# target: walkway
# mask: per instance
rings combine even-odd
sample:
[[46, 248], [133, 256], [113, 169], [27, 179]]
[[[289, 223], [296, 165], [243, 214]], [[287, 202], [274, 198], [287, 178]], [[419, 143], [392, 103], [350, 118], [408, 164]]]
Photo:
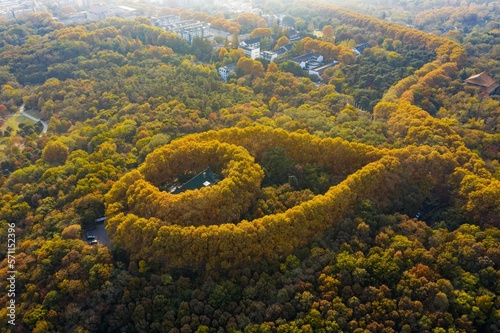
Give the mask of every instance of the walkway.
[[40, 136], [44, 133], [46, 133], [48, 129], [48, 125], [47, 122], [43, 121], [42, 120], [31, 115], [25, 112], [24, 109], [25, 108], [24, 104], [20, 106], [19, 110], [21, 115], [22, 115], [36, 122], [41, 122], [43, 126], [43, 130]]

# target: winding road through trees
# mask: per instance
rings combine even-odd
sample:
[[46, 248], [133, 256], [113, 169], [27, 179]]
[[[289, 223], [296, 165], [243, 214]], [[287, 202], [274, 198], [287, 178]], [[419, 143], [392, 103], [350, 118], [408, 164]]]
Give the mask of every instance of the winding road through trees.
[[42, 134], [47, 132], [48, 128], [48, 123], [27, 113], [24, 111], [25, 107], [24, 103], [23, 105], [20, 106], [19, 110], [21, 115], [22, 115], [36, 122], [41, 122], [43, 126], [43, 129], [41, 135], [40, 133], [40, 137]]

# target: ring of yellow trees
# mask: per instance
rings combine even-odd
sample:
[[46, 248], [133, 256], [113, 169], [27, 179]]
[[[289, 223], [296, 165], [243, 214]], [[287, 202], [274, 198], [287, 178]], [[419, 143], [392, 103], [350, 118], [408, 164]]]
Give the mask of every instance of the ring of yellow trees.
[[[143, 260], [146, 264], [166, 267], [223, 268], [246, 265], [267, 258], [277, 258], [290, 254], [294, 248], [304, 245], [337, 223], [361, 199], [370, 199], [381, 207], [400, 208], [405, 206], [404, 199], [421, 202], [432, 192], [445, 197], [452, 190], [460, 198], [464, 178], [482, 167], [471, 158], [470, 152], [464, 148], [461, 160], [444, 147], [439, 151], [427, 146], [413, 146], [392, 150], [383, 150], [357, 143], [352, 143], [339, 139], [320, 139], [309, 134], [291, 133], [278, 129], [255, 126], [242, 129], [233, 128], [187, 136], [151, 153], [141, 167], [127, 174], [116, 182], [106, 198], [106, 213], [109, 218], [107, 228], [110, 237], [114, 243], [128, 251], [134, 260]], [[234, 221], [235, 217], [240, 215], [257, 192], [263, 175], [260, 167], [253, 162], [253, 157], [258, 163], [266, 149], [281, 146], [296, 163], [318, 163], [337, 176], [342, 176], [344, 180], [327, 191], [282, 213], [266, 216], [250, 221]], [[174, 195], [159, 191], [157, 185], [185, 170], [202, 170], [207, 164], [211, 167], [220, 168], [225, 178], [215, 186]], [[474, 196], [463, 197], [464, 207], [474, 205]], [[217, 207], [226, 207], [230, 212], [222, 220], [215, 215], [223, 214]], [[166, 208], [176, 210], [169, 202], [180, 206], [173, 219]], [[196, 218], [192, 219], [193, 210], [186, 207], [196, 207]], [[462, 163], [464, 155], [468, 155], [467, 164]], [[182, 200], [188, 200], [190, 204], [183, 206]]]
[[[110, 206], [110, 210], [115, 209], [121, 210], [126, 207], [128, 212], [144, 218], [158, 218], [166, 224], [175, 224], [185, 226], [218, 224], [237, 221], [242, 213], [248, 210], [258, 192], [264, 174], [260, 166], [254, 162], [254, 158], [242, 147], [216, 141], [200, 142], [186, 142], [186, 140], [179, 140], [171, 144], [158, 149], [148, 155], [144, 164], [137, 170], [133, 171], [120, 180], [109, 194], [110, 200], [124, 198], [122, 191], [126, 189], [125, 200], [114, 200], [115, 204]], [[209, 166], [224, 178], [216, 185], [195, 190], [190, 190], [177, 194], [172, 194], [167, 191], [160, 191], [159, 186], [186, 172], [197, 173]]]

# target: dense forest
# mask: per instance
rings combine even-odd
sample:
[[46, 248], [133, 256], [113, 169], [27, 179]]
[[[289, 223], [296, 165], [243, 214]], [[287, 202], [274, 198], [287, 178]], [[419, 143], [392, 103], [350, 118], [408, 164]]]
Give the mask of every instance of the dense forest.
[[[500, 98], [463, 83], [470, 76], [484, 71], [500, 82], [500, 21], [498, 4], [487, 1], [433, 1], [407, 2], [353, 1], [348, 10], [331, 3], [261, 0], [254, 3], [266, 13], [283, 14], [279, 23], [253, 14], [225, 15], [168, 9], [157, 12], [204, 20], [238, 38], [239, 32], [257, 36], [275, 33], [279, 44], [287, 40], [288, 25], [300, 30], [305, 38], [293, 43], [292, 56], [314, 51], [340, 63], [315, 78], [290, 61], [279, 63], [249, 59], [227, 40], [218, 46], [200, 38], [189, 42], [155, 26], [145, 16], [130, 20], [118, 18], [65, 26], [46, 12], [34, 13], [21, 20], [2, 20], [0, 31], [0, 279], [7, 282], [0, 295], [0, 332], [385, 332], [500, 332]], [[168, 189], [209, 167], [220, 180], [214, 185], [175, 194]], [[105, 228], [111, 244], [89, 242], [87, 237], [100, 217], [106, 217]], [[237, 71], [226, 82], [219, 77], [218, 67], [235, 62]], [[359, 56], [350, 49], [359, 44], [369, 45]], [[8, 279], [15, 269], [15, 298]], [[15, 300], [15, 318], [9, 317], [11, 300]]]

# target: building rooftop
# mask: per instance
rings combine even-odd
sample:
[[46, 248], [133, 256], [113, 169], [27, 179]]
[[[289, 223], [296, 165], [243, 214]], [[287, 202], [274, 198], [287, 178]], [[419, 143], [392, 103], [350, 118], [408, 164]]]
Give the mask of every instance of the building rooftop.
[[258, 37], [256, 38], [247, 39], [245, 40], [241, 42], [244, 43], [247, 45], [255, 44], [256, 43], [260, 43], [261, 41], [261, 37]]
[[207, 168], [201, 172], [185, 183], [181, 185], [171, 187], [169, 190], [170, 193], [175, 194], [181, 193], [188, 190], [193, 190], [202, 188], [213, 185], [218, 182], [214, 175], [210, 169], [211, 168]]
[[281, 55], [287, 52], [291, 51], [291, 50], [293, 46], [293, 44], [288, 44], [286, 45], [285, 45], [281, 47], [275, 51], [278, 55]]
[[137, 9], [131, 7], [125, 6], [116, 6], [119, 8], [127, 11], [134, 12], [132, 11], [137, 11]]
[[311, 52], [310, 53], [304, 54], [304, 55], [293, 58], [292, 61], [299, 63], [310, 60], [316, 60], [321, 56], [319, 53], [315, 53]]
[[366, 49], [371, 47], [368, 43], [365, 43], [358, 45], [352, 49], [355, 53], [357, 55], [361, 55], [364, 51]]
[[233, 63], [220, 67], [223, 68], [229, 71], [235, 71], [236, 69], [236, 63]]
[[295, 28], [291, 28], [288, 30], [290, 35], [289, 40], [292, 41], [297, 41], [303, 38], [303, 37], [300, 32], [294, 29]]
[[259, 37], [246, 39], [239, 44], [244, 46], [244, 44], [249, 45], [250, 45], [261, 42], [263, 38], [271, 38], [273, 41], [276, 40], [277, 35], [276, 34], [272, 34], [272, 35], [263, 36]]
[[481, 72], [483, 73], [473, 75], [464, 81], [468, 83], [485, 87], [491, 86], [489, 85], [493, 84], [497, 82], [492, 78], [485, 72]]
[[248, 46], [244, 46], [240, 45], [240, 49], [241, 48], [244, 50], [250, 51], [255, 50], [261, 49], [258, 47]]
[[317, 75], [322, 75], [325, 70], [338, 64], [340, 62], [336, 61], [333, 61], [333, 62], [322, 65], [318, 67], [310, 68], [315, 72], [319, 74]]
[[473, 85], [478, 86], [482, 88], [482, 92], [488, 94], [492, 94], [500, 85], [491, 77], [485, 72], [484, 72], [477, 74], [470, 77], [463, 82]]

